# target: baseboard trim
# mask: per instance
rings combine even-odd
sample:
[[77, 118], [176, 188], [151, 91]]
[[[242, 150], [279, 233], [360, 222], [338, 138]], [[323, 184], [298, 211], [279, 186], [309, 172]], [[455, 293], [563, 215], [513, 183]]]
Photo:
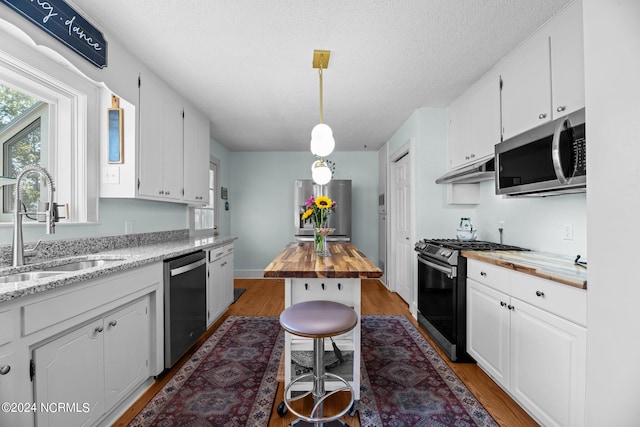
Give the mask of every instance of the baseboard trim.
[[264, 278], [264, 270], [234, 270], [234, 278]]

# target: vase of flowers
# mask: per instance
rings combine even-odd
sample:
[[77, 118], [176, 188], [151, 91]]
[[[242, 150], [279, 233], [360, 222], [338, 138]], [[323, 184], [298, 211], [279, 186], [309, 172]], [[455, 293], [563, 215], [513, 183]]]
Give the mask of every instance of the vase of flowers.
[[332, 233], [335, 229], [327, 227], [327, 223], [330, 213], [334, 211], [337, 203], [326, 196], [320, 196], [316, 198], [312, 196], [305, 203], [305, 210], [302, 215], [302, 221], [310, 220], [314, 226], [314, 248], [317, 256], [330, 256], [326, 242], [327, 235]]

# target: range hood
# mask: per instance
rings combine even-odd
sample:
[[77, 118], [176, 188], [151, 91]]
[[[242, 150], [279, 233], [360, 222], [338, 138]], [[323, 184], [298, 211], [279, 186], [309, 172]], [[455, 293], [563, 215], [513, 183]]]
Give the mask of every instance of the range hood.
[[482, 160], [461, 168], [450, 171], [438, 178], [435, 182], [438, 184], [461, 183], [467, 184], [472, 183], [476, 183], [485, 181], [495, 179], [495, 162], [493, 157], [491, 158]]

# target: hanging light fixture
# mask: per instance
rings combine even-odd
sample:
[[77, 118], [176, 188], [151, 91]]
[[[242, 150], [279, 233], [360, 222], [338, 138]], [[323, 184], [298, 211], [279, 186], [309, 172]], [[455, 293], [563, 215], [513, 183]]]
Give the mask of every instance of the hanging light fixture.
[[312, 164], [312, 175], [313, 179], [317, 184], [322, 185], [326, 184], [330, 181], [332, 172], [322, 159], [332, 153], [335, 147], [335, 142], [331, 128], [323, 122], [323, 69], [327, 69], [330, 55], [330, 51], [326, 50], [314, 50], [313, 67], [319, 70], [320, 95], [319, 100], [320, 110], [320, 123], [312, 128], [310, 146], [312, 154], [320, 158]]
[[320, 159], [315, 161], [312, 165], [311, 169], [312, 173], [312, 178], [315, 183], [319, 185], [324, 185], [328, 183], [331, 179], [332, 175], [332, 171], [324, 160]]

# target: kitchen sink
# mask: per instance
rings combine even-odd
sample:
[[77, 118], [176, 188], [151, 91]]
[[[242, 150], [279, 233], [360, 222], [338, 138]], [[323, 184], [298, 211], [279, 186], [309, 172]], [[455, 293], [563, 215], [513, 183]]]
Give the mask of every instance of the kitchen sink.
[[0, 284], [5, 283], [9, 283], [20, 282], [44, 278], [60, 274], [63, 272], [51, 271], [35, 271], [33, 272], [18, 273], [5, 276], [0, 276]]
[[69, 263], [51, 267], [46, 268], [46, 272], [65, 272], [76, 271], [94, 267], [102, 266], [116, 261], [122, 261], [119, 259], [109, 260], [103, 259], [101, 260], [90, 260], [76, 261]]

